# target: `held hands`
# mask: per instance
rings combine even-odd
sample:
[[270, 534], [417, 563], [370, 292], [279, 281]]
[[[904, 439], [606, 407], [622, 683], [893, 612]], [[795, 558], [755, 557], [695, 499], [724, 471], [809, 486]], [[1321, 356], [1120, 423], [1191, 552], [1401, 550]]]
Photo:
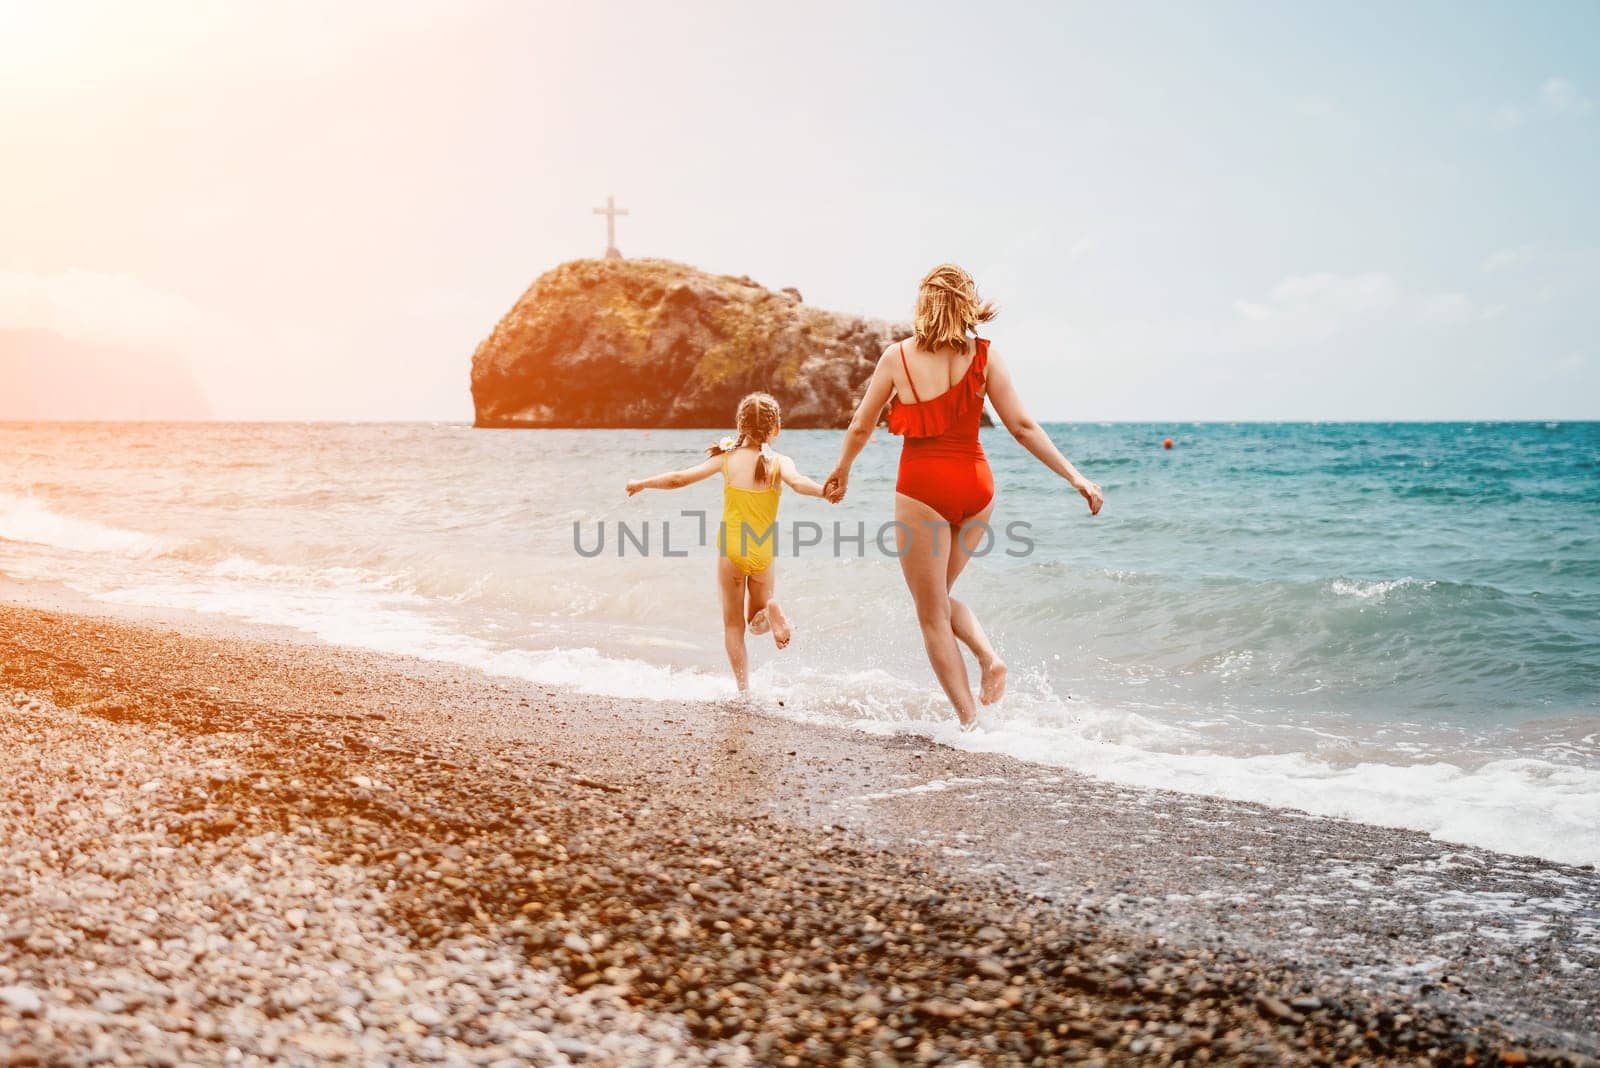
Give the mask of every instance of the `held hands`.
[[1092, 516], [1098, 515], [1104, 503], [1103, 493], [1100, 486], [1092, 481], [1084, 480], [1074, 486], [1087, 502]]
[[847, 491], [849, 472], [848, 468], [836, 468], [828, 477], [825, 482], [823, 496], [829, 503], [836, 504], [843, 500]]

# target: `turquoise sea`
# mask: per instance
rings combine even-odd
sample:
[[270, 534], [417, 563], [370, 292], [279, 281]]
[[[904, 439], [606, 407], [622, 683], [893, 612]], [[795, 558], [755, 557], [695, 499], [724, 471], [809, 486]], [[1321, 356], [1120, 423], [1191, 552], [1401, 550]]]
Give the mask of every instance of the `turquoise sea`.
[[[781, 521], [819, 524], [822, 543], [794, 555], [793, 527], [780, 527], [779, 590], [799, 634], [784, 654], [753, 638], [756, 698], [777, 713], [877, 731], [909, 731], [1134, 784], [1210, 793], [1426, 830], [1444, 839], [1581, 863], [1600, 861], [1600, 423], [1459, 424], [1062, 424], [1050, 428], [1066, 453], [1107, 491], [1100, 518], [998, 429], [983, 432], [999, 486], [996, 547], [958, 585], [1012, 665], [1012, 692], [975, 735], [959, 736], [927, 666], [896, 562], [872, 546], [877, 526], [889, 519], [898, 443], [881, 435], [864, 453], [843, 506], [786, 496]], [[716, 431], [480, 431], [456, 424], [0, 424], [0, 578], [42, 587], [60, 584], [108, 604], [186, 609], [296, 628], [321, 640], [414, 654], [606, 694], [730, 700], [708, 548], [699, 546], [697, 511], [718, 514], [718, 482], [626, 500], [625, 479], [695, 462]], [[777, 445], [819, 480], [832, 465], [836, 433], [786, 432]], [[652, 531], [651, 553], [617, 555], [617, 523]], [[865, 526], [866, 550], [831, 551], [835, 522], [846, 537]], [[1026, 522], [1032, 553], [1007, 555], [1011, 522]], [[675, 553], [660, 553], [664, 523]]]

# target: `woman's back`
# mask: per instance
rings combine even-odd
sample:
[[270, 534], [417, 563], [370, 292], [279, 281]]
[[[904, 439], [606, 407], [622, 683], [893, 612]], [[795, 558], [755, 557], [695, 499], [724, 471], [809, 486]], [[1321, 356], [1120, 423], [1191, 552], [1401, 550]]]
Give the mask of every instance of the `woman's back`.
[[961, 384], [977, 355], [978, 339], [969, 340], [964, 351], [941, 350], [933, 353], [922, 349], [913, 336], [900, 343], [900, 350], [904, 358], [900, 366], [895, 368], [895, 394], [900, 403], [914, 403], [930, 401]]
[[977, 337], [969, 342], [966, 352], [920, 352], [917, 364], [911, 364], [911, 344], [896, 345], [897, 360], [891, 362], [897, 384], [888, 411], [888, 430], [904, 438], [904, 450], [923, 450], [982, 456], [979, 434], [985, 395], [988, 340]]

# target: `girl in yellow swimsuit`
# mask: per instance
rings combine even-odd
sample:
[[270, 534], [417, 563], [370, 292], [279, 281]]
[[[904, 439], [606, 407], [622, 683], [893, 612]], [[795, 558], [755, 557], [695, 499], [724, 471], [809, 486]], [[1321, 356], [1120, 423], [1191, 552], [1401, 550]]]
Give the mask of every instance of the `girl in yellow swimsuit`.
[[698, 482], [720, 471], [724, 478], [724, 502], [719, 534], [718, 584], [721, 596], [726, 651], [740, 692], [748, 689], [745, 629], [758, 635], [770, 631], [779, 650], [787, 646], [792, 636], [792, 626], [774, 598], [775, 586], [774, 551], [777, 544], [777, 513], [783, 483], [805, 496], [823, 497], [823, 486], [799, 473], [791, 459], [772, 450], [771, 445], [781, 431], [781, 415], [776, 399], [765, 393], [751, 393], [742, 399], [736, 412], [737, 437], [727, 437], [709, 448], [709, 458], [697, 466], [626, 483], [629, 497], [643, 489], [674, 489]]

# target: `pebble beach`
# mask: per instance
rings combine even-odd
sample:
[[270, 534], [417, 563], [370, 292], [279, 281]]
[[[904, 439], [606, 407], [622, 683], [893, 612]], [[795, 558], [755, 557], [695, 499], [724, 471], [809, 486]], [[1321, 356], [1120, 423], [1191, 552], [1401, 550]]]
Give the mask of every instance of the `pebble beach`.
[[[1159, 841], [1135, 843], [1129, 827], [1184, 823], [1172, 840], [1288, 833], [1246, 829], [1249, 805], [1134, 794], [1064, 774], [1055, 796], [1077, 806], [1072, 835], [1009, 834], [1047, 815], [1040, 802], [985, 827], [1013, 761], [777, 721], [734, 705], [655, 704], [570, 694], [431, 664], [165, 620], [108, 618], [11, 602], [0, 612], [0, 1064], [725, 1064], [732, 1065], [1051, 1064], [1595, 1064], [1593, 938], [1600, 888], [1593, 871], [1454, 849], [1445, 877], [1425, 836], [1327, 821], [1294, 835], [1305, 870], [1263, 848], [1244, 872]], [[1416, 896], [1444, 907], [1442, 927], [1467, 924], [1450, 896], [1518, 892], [1551, 903], [1541, 922], [1567, 922], [1546, 945], [1483, 938], [1439, 961], [1444, 933], [1419, 922], [1362, 924], [1360, 906], [1317, 905], [1309, 871], [1362, 847], [1393, 877], [1372, 899]], [[1397, 960], [1359, 960], [1379, 940]]]

